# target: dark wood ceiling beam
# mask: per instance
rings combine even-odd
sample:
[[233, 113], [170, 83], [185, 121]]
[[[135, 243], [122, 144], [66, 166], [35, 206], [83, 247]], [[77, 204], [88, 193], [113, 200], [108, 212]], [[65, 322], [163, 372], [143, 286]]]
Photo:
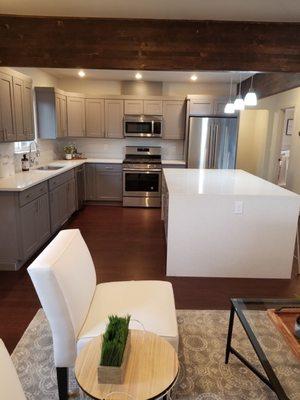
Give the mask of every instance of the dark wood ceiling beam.
[[277, 23], [214, 21], [156, 20], [49, 17], [39, 17], [0, 15], [0, 66], [25, 66], [75, 68], [80, 67], [85, 68], [151, 70], [246, 70], [276, 72], [300, 72], [300, 23]]
[[[253, 86], [258, 98], [262, 98], [277, 94], [294, 88], [300, 87], [300, 73], [291, 74], [283, 73], [264, 73], [260, 74], [255, 74], [253, 78]], [[243, 80], [241, 90], [244, 97], [249, 90], [251, 83], [251, 78]]]

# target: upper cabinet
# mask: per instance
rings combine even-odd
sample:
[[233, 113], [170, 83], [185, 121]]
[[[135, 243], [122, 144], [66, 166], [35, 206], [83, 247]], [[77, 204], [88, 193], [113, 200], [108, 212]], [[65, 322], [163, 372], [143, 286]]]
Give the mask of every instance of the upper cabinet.
[[85, 101], [83, 97], [77, 96], [67, 96], [67, 118], [68, 132], [68, 136], [77, 137], [83, 137], [85, 134]]
[[13, 97], [13, 83], [12, 76], [4, 73], [0, 72], [0, 110], [1, 114], [0, 125], [0, 141], [12, 141], [16, 140], [16, 134], [14, 128], [14, 119], [13, 115], [14, 111], [13, 110], [14, 106]]
[[0, 141], [15, 141], [30, 140], [34, 139], [33, 107], [32, 84], [32, 80], [24, 75], [8, 68], [0, 68], [0, 112], [1, 116], [0, 127]]
[[104, 137], [104, 99], [98, 99], [86, 98], [85, 101], [85, 113], [86, 137]]
[[139, 99], [141, 100], [125, 100], [124, 103], [124, 114], [127, 115], [162, 115], [163, 109], [161, 100], [145, 100]]
[[212, 98], [198, 97], [200, 98], [191, 98], [189, 102], [189, 115], [198, 116], [203, 116], [212, 115], [213, 113], [214, 107], [214, 103]]
[[165, 100], [167, 101], [163, 101], [163, 139], [180, 139], [180, 140], [184, 139], [185, 127], [185, 101], [169, 100]]
[[163, 108], [162, 101], [160, 100], [144, 100], [144, 114], [147, 115], [162, 115], [163, 113]]
[[143, 100], [125, 100], [124, 103], [124, 114], [127, 115], [140, 115], [144, 113], [144, 111]]
[[62, 137], [67, 136], [67, 98], [64, 94], [55, 93], [55, 106], [56, 126], [56, 136], [58, 137]]
[[123, 131], [123, 123], [124, 107], [123, 100], [115, 99], [105, 100], [105, 136], [109, 138], [124, 138]]

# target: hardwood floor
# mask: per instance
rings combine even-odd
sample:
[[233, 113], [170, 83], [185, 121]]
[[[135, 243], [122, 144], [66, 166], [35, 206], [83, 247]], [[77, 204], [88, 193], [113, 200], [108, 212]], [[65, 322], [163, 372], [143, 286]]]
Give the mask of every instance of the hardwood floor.
[[[160, 209], [136, 209], [108, 206], [86, 206], [83, 211], [73, 216], [64, 228], [79, 228], [91, 252], [95, 264], [98, 282], [138, 279], [166, 279], [173, 283], [175, 293], [176, 305], [177, 309], [225, 309], [229, 307], [229, 297], [293, 297], [296, 293], [300, 294], [300, 278], [295, 276], [292, 280], [227, 279], [203, 278], [165, 278], [165, 264], [166, 258], [163, 225], [160, 219]], [[13, 350], [24, 331], [40, 306], [26, 269], [30, 262], [20, 270], [16, 272], [0, 272], [0, 336], [8, 347], [9, 351]]]

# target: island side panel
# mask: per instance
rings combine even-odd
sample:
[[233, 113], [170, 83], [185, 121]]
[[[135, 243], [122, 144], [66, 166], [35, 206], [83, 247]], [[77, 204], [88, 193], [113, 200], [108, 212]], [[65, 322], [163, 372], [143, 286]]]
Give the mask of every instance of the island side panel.
[[[295, 196], [243, 196], [221, 195], [208, 195], [194, 196], [170, 194], [169, 199], [167, 254], [167, 276], [220, 277], [267, 278], [290, 279], [292, 270], [293, 257], [299, 209], [299, 198]], [[243, 201], [243, 214], [234, 214], [234, 201]]]

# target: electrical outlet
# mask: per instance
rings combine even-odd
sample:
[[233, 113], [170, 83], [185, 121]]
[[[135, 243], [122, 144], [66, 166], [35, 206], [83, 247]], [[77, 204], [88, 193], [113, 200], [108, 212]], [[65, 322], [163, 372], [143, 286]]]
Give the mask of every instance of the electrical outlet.
[[234, 211], [233, 209], [234, 214], [242, 215], [243, 213], [243, 201], [234, 201]]

